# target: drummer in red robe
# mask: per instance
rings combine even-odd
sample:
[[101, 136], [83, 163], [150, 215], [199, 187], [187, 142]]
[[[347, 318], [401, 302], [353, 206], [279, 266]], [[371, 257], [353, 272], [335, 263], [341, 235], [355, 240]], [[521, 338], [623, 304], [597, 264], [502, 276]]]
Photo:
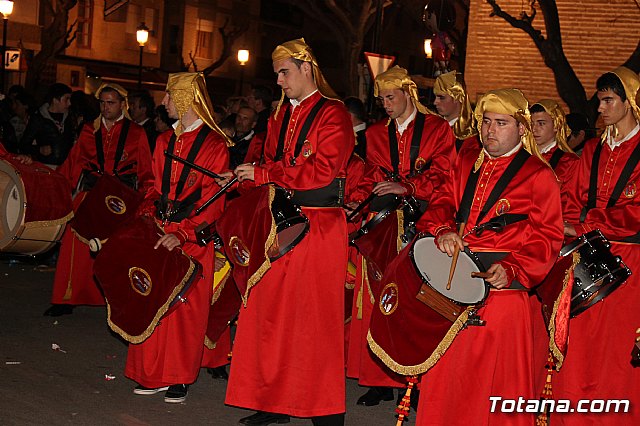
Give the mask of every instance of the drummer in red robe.
[[[226, 399], [226, 404], [258, 410], [256, 414], [241, 419], [240, 424], [257, 425], [289, 422], [289, 416], [311, 417], [314, 425], [343, 425], [345, 408], [344, 352], [344, 289], [347, 266], [347, 227], [342, 198], [347, 165], [355, 143], [353, 130], [348, 112], [325, 80], [310, 48], [301, 38], [278, 45], [272, 55], [274, 70], [283, 93], [279, 106], [269, 120], [264, 149], [265, 163], [259, 166], [248, 164], [241, 165], [234, 171], [244, 186], [252, 181], [259, 185], [271, 182], [295, 192], [293, 202], [300, 205], [310, 224], [309, 233], [293, 249], [276, 261], [251, 291], [247, 303], [240, 312]], [[313, 111], [317, 112], [304, 139], [298, 137]]]
[[[640, 108], [636, 102], [640, 87], [640, 77], [628, 68], [621, 67], [601, 76], [596, 82], [600, 116], [606, 126], [602, 137], [587, 141], [568, 191], [568, 200], [564, 215], [566, 236], [574, 237], [599, 228], [610, 242], [612, 253], [621, 257], [632, 273], [625, 283], [604, 299], [570, 320], [568, 349], [561, 372], [553, 380], [553, 399], [571, 399], [574, 408], [580, 399], [617, 400], [628, 401], [626, 413], [621, 405], [620, 412], [576, 413], [552, 413], [553, 424], [572, 425], [596, 424], [601, 425], [640, 425], [640, 369], [631, 367], [630, 358], [630, 346], [634, 339], [640, 301], [640, 196], [637, 191], [640, 180], [640, 166], [636, 163], [627, 179], [620, 179], [623, 170], [640, 148]], [[598, 153], [595, 205], [589, 205], [590, 182], [594, 167], [596, 152]], [[612, 194], [618, 185], [622, 189], [620, 196], [612, 200]]]
[[12, 159], [17, 161], [23, 164], [30, 164], [34, 161], [27, 155], [21, 154], [16, 154], [10, 153], [5, 149], [4, 145], [3, 145], [0, 140], [0, 158], [8, 159]]
[[[76, 211], [87, 193], [95, 183], [100, 169], [111, 175], [117, 162], [117, 171], [124, 171], [120, 175], [124, 183], [142, 192], [146, 191], [153, 178], [151, 167], [151, 156], [145, 132], [143, 128], [130, 120], [127, 103], [127, 91], [120, 86], [112, 83], [105, 83], [95, 92], [100, 104], [101, 114], [93, 123], [85, 124], [77, 141], [66, 160], [57, 170], [67, 178], [71, 190], [76, 192], [74, 199], [74, 211]], [[57, 316], [71, 313], [74, 305], [89, 305], [100, 306], [105, 305], [105, 300], [93, 277], [93, 262], [88, 245], [82, 242], [68, 225], [63, 236], [54, 281], [52, 300], [52, 305], [43, 315]], [[115, 159], [123, 126], [127, 120], [129, 125], [121, 157]], [[102, 140], [104, 164], [100, 164], [96, 139], [96, 132], [101, 132]]]
[[213, 108], [207, 92], [204, 76], [200, 73], [170, 73], [163, 103], [170, 117], [178, 120], [174, 125], [174, 130], [165, 132], [158, 136], [154, 153], [153, 167], [155, 179], [139, 212], [156, 217], [166, 234], [159, 239], [156, 248], [163, 246], [170, 250], [180, 248], [203, 266], [202, 276], [194, 282], [186, 296], [187, 301], [161, 321], [151, 336], [141, 344], [130, 345], [124, 375], [140, 384], [133, 390], [136, 395], [150, 395], [165, 391], [164, 401], [168, 403], [180, 403], [186, 399], [189, 385], [197, 379], [203, 358], [206, 327], [213, 289], [214, 247], [210, 244], [204, 247], [198, 245], [194, 229], [202, 222], [212, 223], [223, 213], [224, 197], [218, 199], [197, 215], [196, 210], [221, 189], [213, 179], [164, 155], [165, 150], [181, 158], [193, 159], [194, 163], [215, 173], [227, 170], [229, 159], [227, 146], [228, 140], [212, 119]]
[[[483, 145], [480, 155], [469, 150], [462, 152], [452, 169], [451, 176], [433, 196], [429, 207], [417, 225], [418, 230], [434, 234], [439, 249], [451, 256], [456, 248], [462, 249], [466, 246], [476, 253], [491, 275], [485, 281], [492, 287], [478, 314], [487, 323], [483, 326], [470, 326], [461, 331], [437, 364], [422, 376], [417, 425], [469, 424], [478, 425], [498, 424], [531, 425], [534, 420], [532, 413], [500, 413], [500, 401], [493, 413], [491, 397], [513, 400], [520, 398], [537, 400], [534, 387], [532, 316], [541, 314], [532, 311], [527, 291], [541, 282], [553, 265], [562, 244], [563, 233], [561, 214], [560, 189], [552, 170], [540, 158], [531, 134], [531, 124], [526, 99], [518, 89], [502, 89], [488, 92], [479, 101], [475, 111]], [[500, 232], [485, 230], [479, 235], [474, 232], [474, 227], [502, 215], [511, 222]], [[460, 206], [465, 192], [469, 207]], [[463, 239], [459, 235], [459, 221], [463, 223]], [[518, 221], [512, 214], [527, 215]]]
[[559, 180], [561, 187], [561, 196], [564, 207], [566, 199], [566, 189], [568, 182], [574, 175], [574, 170], [577, 165], [579, 158], [568, 145], [567, 140], [570, 130], [566, 122], [566, 116], [561, 106], [555, 101], [548, 99], [543, 99], [531, 106], [530, 110], [532, 121], [532, 129], [533, 135], [539, 150], [543, 157], [551, 166]]
[[456, 138], [455, 146], [457, 154], [463, 149], [480, 149], [480, 143], [478, 138], [475, 120], [462, 75], [460, 72], [452, 71], [447, 73], [439, 75], [435, 80], [433, 90], [435, 97], [434, 105], [439, 115], [443, 117], [451, 126]]
[[[405, 69], [396, 66], [376, 77], [373, 95], [379, 96], [389, 117], [369, 127], [366, 132], [367, 144], [367, 172], [356, 193], [350, 197], [354, 201], [362, 201], [372, 191], [381, 196], [390, 194], [414, 196], [426, 205], [434, 189], [445, 181], [455, 156], [455, 138], [448, 123], [429, 110], [419, 102], [417, 88]], [[369, 351], [366, 339], [370, 315], [373, 308], [372, 283], [365, 273], [361, 255], [356, 262], [357, 270], [347, 363], [347, 377], [359, 378], [359, 384], [371, 388], [357, 400], [357, 404], [367, 406], [378, 405], [380, 401], [394, 400], [393, 387], [401, 388], [406, 384], [403, 378], [391, 372]], [[382, 208], [373, 202], [369, 207], [371, 212], [377, 212]]]

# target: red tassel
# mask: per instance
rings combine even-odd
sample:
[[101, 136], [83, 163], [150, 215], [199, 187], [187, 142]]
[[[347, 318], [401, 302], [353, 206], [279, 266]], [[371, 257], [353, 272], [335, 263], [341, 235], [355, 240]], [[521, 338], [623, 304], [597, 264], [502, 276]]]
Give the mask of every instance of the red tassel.
[[398, 414], [396, 426], [401, 426], [404, 421], [408, 420], [408, 416], [410, 409], [410, 399], [413, 386], [419, 382], [417, 376], [411, 376], [407, 378], [408, 383], [406, 392], [402, 399], [400, 403], [397, 407], [395, 411]]
[[[544, 387], [541, 396], [541, 404], [546, 400], [550, 400], [553, 396], [552, 387], [552, 383], [553, 373], [555, 369], [555, 364], [554, 359], [551, 353], [549, 354], [546, 366], [547, 370], [547, 375]], [[541, 411], [536, 418], [536, 426], [548, 426], [549, 416], [546, 411]]]

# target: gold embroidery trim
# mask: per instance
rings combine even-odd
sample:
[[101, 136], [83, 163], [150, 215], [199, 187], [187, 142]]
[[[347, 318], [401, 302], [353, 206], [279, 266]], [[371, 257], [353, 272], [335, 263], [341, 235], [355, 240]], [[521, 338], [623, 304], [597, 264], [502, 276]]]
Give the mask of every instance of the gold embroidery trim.
[[556, 326], [555, 321], [559, 303], [568, 287], [570, 276], [580, 262], [580, 255], [578, 251], [574, 251], [572, 255], [573, 259], [570, 268], [565, 273], [562, 289], [554, 304], [548, 328], [550, 337], [549, 346], [549, 350], [556, 360], [555, 367], [558, 372], [562, 366], [564, 359], [564, 355], [557, 346], [555, 339]]
[[442, 340], [430, 356], [422, 363], [415, 365], [403, 365], [398, 363], [389, 356], [375, 341], [372, 336], [370, 330], [367, 333], [367, 341], [372, 352], [388, 367], [393, 371], [399, 374], [408, 376], [417, 375], [424, 373], [434, 366], [443, 355], [453, 342], [458, 333], [462, 330], [470, 312], [474, 307], [468, 307], [452, 325]]
[[24, 223], [24, 228], [26, 229], [39, 228], [55, 226], [64, 225], [74, 217], [74, 213], [70, 211], [70, 213], [63, 217], [63, 218], [51, 220], [39, 221], [28, 222]]
[[[247, 287], [244, 295], [241, 296], [243, 300], [243, 304], [246, 308], [249, 293], [252, 287], [256, 285], [264, 275], [271, 267], [271, 262], [268, 253], [270, 247], [275, 241], [277, 230], [273, 215], [271, 215], [271, 227], [270, 232], [265, 243], [264, 250], [265, 261], [262, 264], [257, 271], [252, 274], [247, 281]], [[275, 193], [275, 188], [273, 185], [269, 185], [269, 208], [270, 212]]]
[[[188, 270], [180, 283], [176, 286], [165, 304], [161, 306], [147, 328], [139, 335], [131, 335], [127, 333], [111, 321], [111, 309], [109, 300], [105, 298], [107, 306], [107, 321], [110, 328], [130, 343], [137, 344], [141, 343], [147, 339], [151, 335], [161, 319], [166, 313], [171, 303], [181, 292], [191, 277], [196, 267], [193, 261], [189, 258], [190, 265]], [[197, 281], [201, 278], [195, 277], [192, 285], [197, 285]]]

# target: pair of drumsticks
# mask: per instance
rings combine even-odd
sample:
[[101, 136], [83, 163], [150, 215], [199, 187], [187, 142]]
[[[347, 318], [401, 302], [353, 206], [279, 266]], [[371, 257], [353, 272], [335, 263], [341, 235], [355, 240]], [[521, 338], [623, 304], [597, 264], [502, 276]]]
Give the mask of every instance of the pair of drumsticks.
[[[449, 275], [446, 288], [448, 290], [450, 290], [453, 277], [454, 276], [458, 258], [459, 257], [460, 249], [458, 245], [456, 244], [452, 258]], [[472, 272], [471, 275], [472, 278], [489, 278], [492, 274], [488, 272]], [[466, 223], [462, 222], [459, 226], [458, 232], [458, 236], [462, 239], [464, 235], [464, 231]]]

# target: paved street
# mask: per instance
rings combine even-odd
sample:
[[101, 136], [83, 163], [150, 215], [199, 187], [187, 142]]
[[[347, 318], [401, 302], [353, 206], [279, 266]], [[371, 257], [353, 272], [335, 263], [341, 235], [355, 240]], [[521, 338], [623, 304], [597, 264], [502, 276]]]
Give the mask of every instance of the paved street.
[[[72, 315], [55, 318], [41, 316], [49, 305], [53, 276], [53, 272], [38, 272], [33, 262], [9, 265], [6, 256], [0, 258], [0, 425], [158, 425], [181, 424], [236, 425], [239, 418], [252, 413], [224, 405], [226, 381], [214, 380], [202, 370], [198, 381], [191, 387], [187, 401], [182, 404], [167, 404], [163, 402], [163, 394], [151, 396], [136, 396], [131, 392], [135, 384], [123, 376], [127, 346], [107, 328], [105, 308], [78, 307]], [[395, 425], [394, 405], [391, 401], [369, 408], [354, 405], [363, 391], [354, 380], [347, 380], [347, 425]], [[292, 419], [291, 425], [310, 425], [312, 421], [304, 419]], [[409, 426], [414, 424], [415, 417], [412, 411], [411, 421], [404, 424]], [[59, 345], [59, 350], [52, 350], [53, 344]]]

